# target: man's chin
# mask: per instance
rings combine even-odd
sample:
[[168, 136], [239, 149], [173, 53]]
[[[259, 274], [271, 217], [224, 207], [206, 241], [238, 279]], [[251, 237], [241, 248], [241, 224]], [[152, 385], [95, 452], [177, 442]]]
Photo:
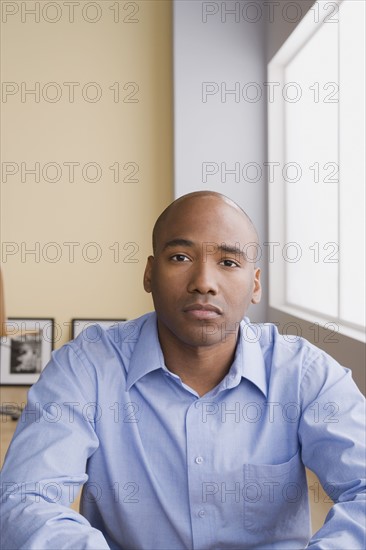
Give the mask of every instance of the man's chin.
[[220, 319], [213, 321], [212, 319], [208, 321], [194, 321], [190, 323], [186, 323], [168, 328], [167, 324], [158, 322], [159, 337], [178, 344], [193, 348], [204, 348], [212, 346], [218, 346], [232, 342], [236, 342], [239, 327], [239, 323], [233, 323], [229, 328], [226, 322]]
[[238, 330], [226, 331], [224, 329], [224, 325], [216, 323], [202, 323], [202, 325], [194, 330], [186, 332], [182, 339], [188, 345], [192, 347], [203, 347], [218, 346], [229, 342], [230, 341], [236, 341]]

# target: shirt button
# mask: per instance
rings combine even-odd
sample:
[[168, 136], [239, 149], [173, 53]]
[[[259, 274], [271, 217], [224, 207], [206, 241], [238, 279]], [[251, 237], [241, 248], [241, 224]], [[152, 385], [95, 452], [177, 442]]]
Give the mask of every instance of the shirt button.
[[201, 519], [202, 518], [205, 516], [205, 512], [204, 510], [200, 510], [198, 513], [198, 515]]
[[198, 464], [202, 464], [203, 462], [203, 458], [201, 456], [197, 456], [199, 457], [196, 457], [195, 462]]

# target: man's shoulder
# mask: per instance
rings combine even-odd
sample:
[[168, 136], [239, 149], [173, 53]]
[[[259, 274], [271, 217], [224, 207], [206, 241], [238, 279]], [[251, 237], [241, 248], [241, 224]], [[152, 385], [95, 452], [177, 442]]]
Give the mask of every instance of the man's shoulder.
[[107, 347], [111, 345], [117, 347], [123, 344], [133, 348], [138, 341], [143, 327], [151, 322], [154, 313], [152, 312], [130, 320], [117, 322], [108, 327], [105, 327], [97, 323], [89, 326], [85, 329], [73, 340], [68, 343], [75, 351], [80, 349], [85, 350], [95, 350], [97, 346], [102, 347]]
[[154, 313], [148, 313], [137, 318], [121, 322], [116, 323], [107, 328], [97, 323], [90, 325], [85, 329], [74, 339], [70, 341], [59, 349], [53, 352], [53, 362], [59, 362], [64, 365], [68, 364], [72, 369], [78, 371], [86, 369], [89, 374], [114, 370], [124, 367], [122, 370], [128, 369], [128, 365], [135, 348], [139, 341], [142, 332], [147, 333], [153, 330], [154, 322]]
[[298, 334], [285, 333], [281, 334], [276, 323], [252, 323], [245, 317], [241, 329], [244, 342], [257, 342], [261, 349], [266, 365], [267, 371], [272, 373], [278, 369], [283, 371], [287, 369], [293, 374], [295, 370], [298, 370], [300, 377], [304, 376], [308, 370], [310, 372], [314, 369], [325, 374], [330, 369], [344, 369], [334, 358], [327, 353]]
[[338, 388], [333, 396], [339, 396], [339, 388], [348, 389], [351, 393], [355, 391], [356, 386], [351, 382], [352, 376], [351, 370], [340, 364], [329, 354], [299, 335], [281, 334], [275, 323], [252, 323], [247, 328], [247, 334], [257, 334], [258, 341], [264, 360], [268, 386], [275, 387], [283, 386], [287, 392], [298, 393], [298, 399], [308, 403], [323, 393], [326, 395], [327, 390], [332, 387]]
[[271, 349], [275, 350], [276, 349], [292, 354], [297, 354], [301, 349], [310, 354], [321, 354], [325, 352], [304, 338], [295, 330], [296, 334], [291, 333], [291, 330], [280, 333], [277, 323], [272, 323], [268, 322], [262, 323], [251, 322], [248, 318], [244, 318], [241, 327], [243, 340], [247, 342], [258, 342], [263, 350]]

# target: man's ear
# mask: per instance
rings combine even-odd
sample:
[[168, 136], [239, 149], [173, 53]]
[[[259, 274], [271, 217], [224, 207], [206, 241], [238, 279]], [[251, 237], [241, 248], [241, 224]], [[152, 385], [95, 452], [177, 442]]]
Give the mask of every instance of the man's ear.
[[260, 268], [256, 268], [255, 271], [254, 283], [252, 296], [251, 303], [256, 304], [260, 303], [261, 295], [262, 292], [261, 287], [260, 276], [261, 272]]
[[143, 285], [146, 292], [151, 293], [152, 289], [151, 288], [152, 270], [154, 258], [153, 256], [149, 256], [146, 265], [143, 280]]

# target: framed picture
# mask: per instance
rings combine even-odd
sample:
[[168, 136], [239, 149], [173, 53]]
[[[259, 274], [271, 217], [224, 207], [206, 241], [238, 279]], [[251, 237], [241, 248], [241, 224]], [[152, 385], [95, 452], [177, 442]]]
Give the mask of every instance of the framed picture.
[[108, 328], [118, 323], [127, 320], [125, 319], [87, 319], [80, 318], [76, 319], [72, 319], [71, 332], [72, 330], [71, 338], [73, 339], [77, 337], [85, 329], [85, 338], [89, 341], [96, 341], [99, 337], [98, 333], [98, 329], [94, 325], [99, 325], [103, 328]]
[[41, 372], [50, 360], [54, 342], [54, 319], [50, 318], [8, 318], [6, 322], [6, 335], [1, 337], [0, 342], [0, 381], [1, 385], [33, 385], [37, 380]]

